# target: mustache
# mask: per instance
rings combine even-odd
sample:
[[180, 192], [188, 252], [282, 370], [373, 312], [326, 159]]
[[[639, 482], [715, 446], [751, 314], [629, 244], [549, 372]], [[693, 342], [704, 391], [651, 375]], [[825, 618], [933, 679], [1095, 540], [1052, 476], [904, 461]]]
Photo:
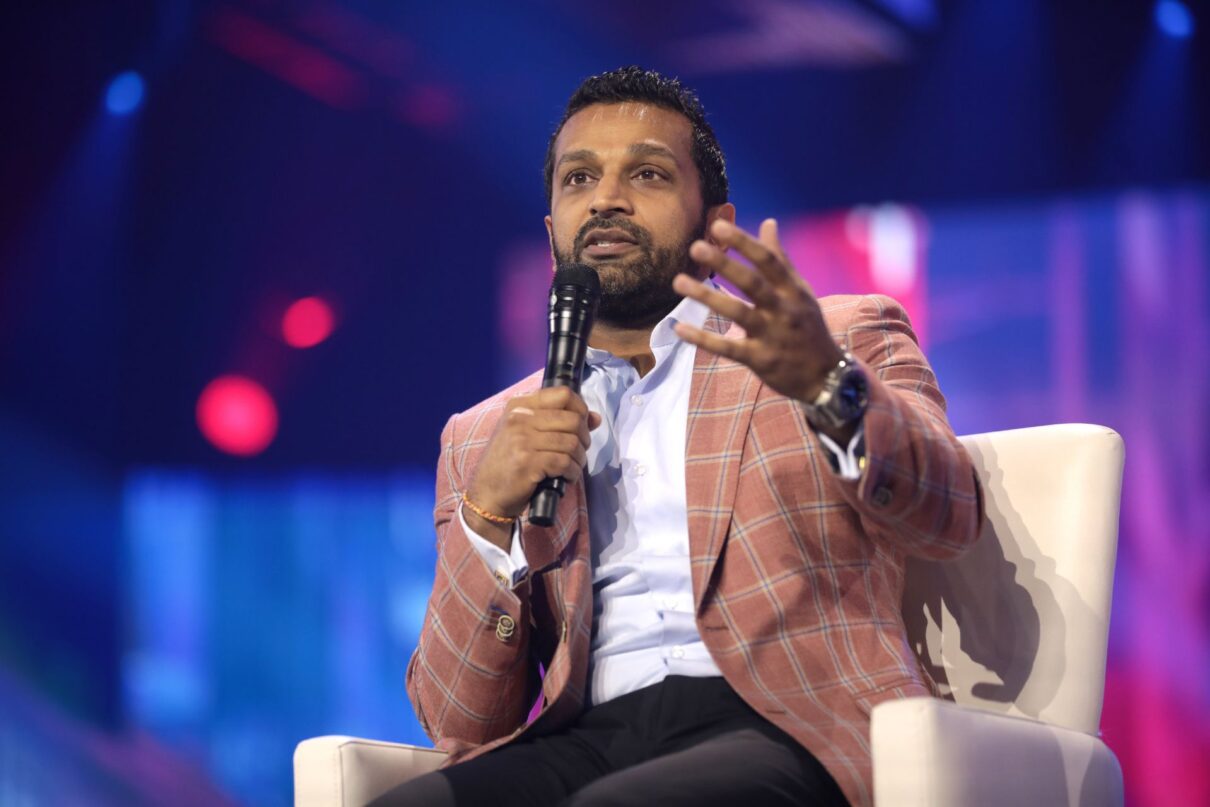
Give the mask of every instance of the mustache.
[[622, 219], [608, 219], [593, 217], [582, 226], [573, 243], [573, 255], [579, 255], [585, 247], [585, 243], [588, 233], [595, 229], [616, 229], [624, 231], [642, 248], [650, 249], [651, 243], [651, 238], [648, 232], [632, 222]]

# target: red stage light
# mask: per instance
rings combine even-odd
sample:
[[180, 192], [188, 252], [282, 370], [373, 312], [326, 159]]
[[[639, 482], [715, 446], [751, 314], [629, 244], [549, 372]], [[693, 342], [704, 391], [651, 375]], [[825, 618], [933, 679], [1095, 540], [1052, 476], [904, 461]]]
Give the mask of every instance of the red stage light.
[[320, 297], [306, 297], [296, 301], [287, 308], [282, 321], [282, 335], [287, 344], [299, 349], [315, 346], [328, 338], [334, 329], [335, 317], [329, 304]]
[[239, 456], [252, 456], [260, 453], [274, 440], [278, 425], [277, 408], [272, 398], [262, 385], [246, 377], [229, 375], [216, 378], [207, 385], [199, 396], [196, 413], [198, 425], [204, 436], [219, 450]]

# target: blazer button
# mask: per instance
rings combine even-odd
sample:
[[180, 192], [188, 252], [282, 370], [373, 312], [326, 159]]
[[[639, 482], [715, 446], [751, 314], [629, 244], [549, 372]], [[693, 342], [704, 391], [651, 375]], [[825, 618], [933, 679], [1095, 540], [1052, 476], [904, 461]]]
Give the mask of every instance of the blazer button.
[[872, 493], [872, 501], [875, 506], [881, 507], [885, 507], [891, 502], [893, 495], [891, 489], [885, 485], [880, 485], [875, 488]]
[[506, 614], [502, 614], [498, 618], [495, 631], [497, 639], [503, 642], [508, 642], [514, 634], [516, 627], [515, 620], [510, 616]]

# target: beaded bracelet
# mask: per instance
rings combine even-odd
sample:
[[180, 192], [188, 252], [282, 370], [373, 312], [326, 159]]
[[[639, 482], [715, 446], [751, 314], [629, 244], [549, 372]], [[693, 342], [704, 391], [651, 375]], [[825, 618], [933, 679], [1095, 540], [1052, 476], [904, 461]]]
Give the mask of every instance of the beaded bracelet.
[[515, 521], [515, 517], [511, 517], [501, 516], [490, 512], [480, 507], [470, 500], [468, 493], [464, 491], [461, 498], [464, 505], [477, 515], [486, 520], [492, 523], [502, 525], [512, 525]]

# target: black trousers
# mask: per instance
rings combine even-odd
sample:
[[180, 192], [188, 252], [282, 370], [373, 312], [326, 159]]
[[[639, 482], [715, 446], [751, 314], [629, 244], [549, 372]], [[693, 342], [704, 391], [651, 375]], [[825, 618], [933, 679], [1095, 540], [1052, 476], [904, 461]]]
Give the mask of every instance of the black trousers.
[[642, 805], [740, 806], [759, 805], [848, 805], [835, 782], [818, 761], [790, 737], [749, 708], [721, 677], [701, 678], [670, 676], [661, 682], [586, 710], [572, 725], [549, 735], [522, 739], [493, 752], [407, 782], [374, 802], [374, 807], [428, 807]]

